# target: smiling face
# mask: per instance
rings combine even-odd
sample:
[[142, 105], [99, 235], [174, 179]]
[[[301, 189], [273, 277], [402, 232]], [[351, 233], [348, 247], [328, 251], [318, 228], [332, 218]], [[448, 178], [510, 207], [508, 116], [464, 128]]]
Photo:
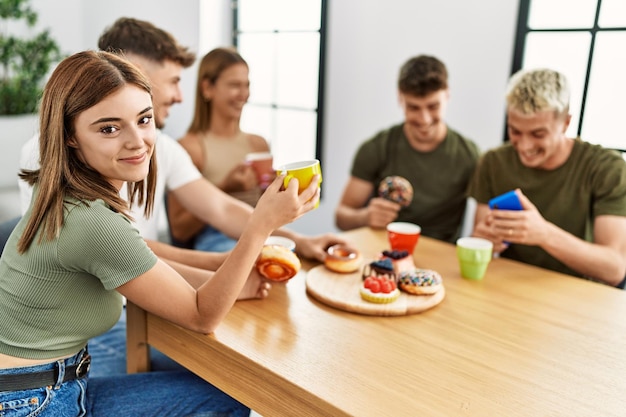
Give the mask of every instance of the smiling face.
[[567, 139], [565, 133], [572, 117], [566, 114], [559, 115], [554, 110], [543, 111], [530, 114], [524, 114], [514, 109], [508, 109], [507, 114], [507, 128], [511, 144], [516, 150], [522, 164], [527, 167], [548, 170], [552, 170], [562, 165], [569, 157], [572, 141]]
[[143, 180], [147, 175], [156, 137], [151, 98], [149, 93], [134, 85], [126, 85], [98, 103], [79, 114], [75, 120], [75, 134], [67, 143], [75, 149], [80, 159], [91, 168], [98, 172], [118, 190], [125, 181], [135, 182]]
[[183, 68], [182, 64], [169, 60], [158, 62], [152, 61], [142, 56], [131, 54], [127, 54], [127, 58], [133, 63], [138, 66], [150, 81], [152, 88], [154, 112], [154, 116], [156, 127], [160, 129], [164, 127], [167, 118], [173, 105], [182, 102], [183, 98], [182, 92], [180, 87], [181, 75]]
[[444, 118], [447, 107], [449, 96], [448, 90], [440, 90], [424, 96], [416, 96], [404, 93], [399, 93], [399, 100], [404, 112], [405, 118], [404, 130], [405, 134], [411, 143], [426, 150], [434, 149], [445, 137], [446, 129]]
[[225, 118], [240, 119], [244, 105], [246, 104], [250, 95], [250, 90], [249, 71], [247, 65], [243, 63], [237, 63], [228, 67], [221, 72], [213, 84], [204, 79], [203, 86], [203, 96], [211, 100], [213, 113]]

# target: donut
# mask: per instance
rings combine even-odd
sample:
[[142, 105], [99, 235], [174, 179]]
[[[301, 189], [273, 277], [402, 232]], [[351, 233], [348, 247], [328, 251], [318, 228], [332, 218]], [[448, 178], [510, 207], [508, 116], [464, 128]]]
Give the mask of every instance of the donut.
[[301, 267], [300, 261], [296, 254], [284, 246], [276, 245], [265, 245], [262, 249], [256, 264], [257, 271], [264, 277], [270, 280], [279, 282], [288, 280], [295, 276], [299, 271]]
[[403, 207], [409, 206], [413, 198], [413, 188], [410, 182], [406, 178], [399, 176], [388, 176], [381, 181], [378, 188], [378, 195], [382, 198], [398, 203]]
[[360, 252], [353, 248], [339, 244], [337, 244], [328, 248], [324, 263], [325, 267], [332, 271], [342, 273], [350, 273], [360, 269], [362, 260]]
[[442, 278], [440, 274], [433, 270], [426, 269], [414, 268], [415, 269], [402, 271], [398, 276], [398, 287], [402, 290], [410, 294], [419, 295], [430, 295], [439, 291], [442, 286]]
[[398, 290], [394, 279], [384, 276], [370, 276], [364, 280], [359, 290], [362, 299], [369, 302], [381, 304], [385, 304], [393, 302], [398, 299], [400, 295], [400, 291]]

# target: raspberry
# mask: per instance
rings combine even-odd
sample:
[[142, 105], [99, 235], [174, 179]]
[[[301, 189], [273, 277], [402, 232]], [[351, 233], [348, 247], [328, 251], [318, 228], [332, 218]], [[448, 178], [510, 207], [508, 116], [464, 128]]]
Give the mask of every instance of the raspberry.
[[381, 282], [381, 287], [380, 285], [381, 291], [382, 292], [387, 294], [389, 293], [393, 290], [392, 287], [391, 281], [389, 280], [385, 280]]
[[369, 289], [372, 293], [377, 293], [381, 292], [381, 285], [380, 281], [375, 279], [371, 283]]

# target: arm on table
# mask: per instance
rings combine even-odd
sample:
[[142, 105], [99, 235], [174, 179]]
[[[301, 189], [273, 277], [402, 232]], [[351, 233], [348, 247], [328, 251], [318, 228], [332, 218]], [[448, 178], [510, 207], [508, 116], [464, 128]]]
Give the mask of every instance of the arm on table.
[[213, 271], [217, 270], [222, 264], [228, 255], [228, 253], [222, 253], [206, 252], [180, 248], [159, 241], [145, 240], [148, 245], [157, 256], [167, 261], [171, 261], [184, 264], [193, 267]]
[[[242, 202], [223, 192], [213, 184], [204, 179], [199, 179], [170, 192], [178, 199], [180, 203], [196, 217], [219, 230], [231, 238], [238, 239], [244, 228], [254, 209], [246, 203]], [[288, 237], [296, 242], [296, 251], [304, 257], [316, 259], [320, 262], [324, 260], [326, 248], [337, 243], [344, 243], [346, 241], [331, 233], [314, 236], [305, 236], [284, 228], [279, 228], [272, 234]]]
[[[239, 301], [254, 298], [266, 298], [272, 285], [263, 279], [255, 268], [252, 268], [247, 281], [237, 299]], [[195, 290], [199, 289], [202, 285], [213, 277], [215, 271], [208, 271], [188, 266], [174, 261], [166, 260], [166, 263], [179, 273]]]
[[622, 282], [626, 274], [626, 217], [607, 215], [596, 217], [594, 224], [594, 242], [588, 242], [578, 238], [552, 224], [548, 223], [544, 242], [540, 246], [553, 256], [571, 268], [586, 276], [600, 280], [615, 287]]
[[[194, 331], [205, 333], [212, 333], [228, 312], [236, 300], [244, 296], [243, 292], [250, 291], [253, 297], [268, 287], [252, 270], [265, 239], [276, 228], [298, 218], [313, 208], [319, 198], [319, 190], [314, 183], [298, 196], [297, 183], [290, 184], [285, 191], [280, 191], [282, 176], [270, 185], [261, 199], [255, 212], [249, 217], [238, 243], [219, 269], [211, 275], [211, 272], [194, 270], [186, 266], [172, 263], [182, 274], [188, 274], [189, 282], [173, 268], [159, 259], [151, 269], [119, 287], [118, 291], [133, 303], [145, 310]], [[196, 290], [190, 283], [201, 284]], [[252, 284], [246, 283], [253, 278]], [[201, 283], [204, 276], [206, 281]]]
[[626, 274], [626, 217], [609, 215], [598, 216], [594, 221], [594, 233], [593, 242], [588, 242], [575, 236], [544, 219], [536, 208], [524, 194], [518, 191], [523, 210], [519, 211], [497, 210], [490, 210], [486, 204], [479, 204], [477, 208], [475, 226], [473, 235], [486, 238], [494, 242], [494, 251], [498, 252], [506, 248], [504, 240], [512, 243], [538, 246], [569, 267], [583, 275], [600, 280], [610, 285], [616, 286], [622, 282]]

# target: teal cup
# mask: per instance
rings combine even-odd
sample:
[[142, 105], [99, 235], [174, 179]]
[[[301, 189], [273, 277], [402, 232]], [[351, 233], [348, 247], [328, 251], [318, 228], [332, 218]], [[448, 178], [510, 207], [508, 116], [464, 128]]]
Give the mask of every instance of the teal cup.
[[488, 266], [492, 258], [493, 245], [491, 241], [485, 239], [474, 237], [464, 237], [458, 239], [456, 243], [456, 251], [462, 277], [467, 279], [476, 280], [482, 280], [486, 272]]

